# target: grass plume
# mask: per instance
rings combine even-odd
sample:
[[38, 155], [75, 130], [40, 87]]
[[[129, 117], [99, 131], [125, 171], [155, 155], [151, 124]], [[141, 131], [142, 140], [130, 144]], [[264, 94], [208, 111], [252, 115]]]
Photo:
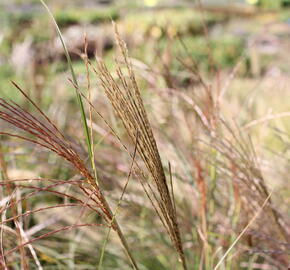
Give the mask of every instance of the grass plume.
[[97, 60], [97, 73], [107, 96], [115, 111], [121, 120], [133, 144], [137, 139], [135, 134], [139, 134], [137, 150], [148, 170], [156, 186], [158, 192], [159, 198], [155, 195], [159, 209], [161, 214], [162, 222], [166, 227], [174, 246], [178, 253], [184, 269], [187, 269], [186, 262], [181, 240], [180, 231], [174, 206], [174, 202], [170, 192], [156, 142], [144, 106], [132, 66], [130, 62], [126, 45], [120, 36], [116, 26], [115, 27], [115, 35], [118, 47], [120, 49], [125, 68], [128, 75], [124, 73], [119, 64], [116, 70], [119, 82], [113, 77], [102, 60]]

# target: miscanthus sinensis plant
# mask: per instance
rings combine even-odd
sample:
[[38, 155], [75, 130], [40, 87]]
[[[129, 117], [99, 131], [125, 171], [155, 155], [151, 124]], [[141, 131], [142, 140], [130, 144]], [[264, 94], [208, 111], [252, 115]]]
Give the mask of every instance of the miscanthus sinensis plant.
[[[157, 85], [153, 85], [160, 99], [155, 108], [160, 106], [171, 116], [165, 131], [159, 127], [159, 120], [148, 113], [142, 97], [135, 70], [125, 44], [115, 25], [115, 36], [119, 57], [112, 72], [102, 59], [97, 58], [95, 62], [88, 59], [85, 41], [83, 58], [87, 73], [87, 94], [83, 91], [77, 80], [70, 57], [62, 38], [60, 31], [55, 25], [62, 41], [71, 73], [70, 86], [75, 88], [87, 149], [83, 149], [60, 130], [57, 126], [20, 86], [12, 82], [30, 105], [30, 110], [4, 98], [0, 98], [0, 117], [2, 126], [0, 133], [4, 142], [9, 136], [16, 141], [21, 140], [45, 150], [47, 154], [55, 155], [74, 171], [75, 176], [67, 180], [48, 178], [10, 179], [4, 148], [0, 147], [1, 181], [1, 208], [0, 257], [1, 269], [48, 269], [51, 265], [60, 269], [129, 269], [227, 269], [240, 269], [242, 261], [250, 270], [252, 261], [263, 267], [274, 266], [281, 270], [287, 263], [287, 250], [289, 238], [289, 228], [286, 217], [277, 209], [271, 199], [272, 193], [265, 182], [256, 151], [251, 140], [237, 124], [226, 120], [221, 111], [222, 104], [221, 91], [217, 90], [203, 78], [194, 62], [189, 64], [179, 59], [185, 70], [198, 82], [199, 92], [193, 95], [176, 83], [176, 79], [171, 73], [167, 61], [163, 63], [162, 72], [154, 76], [168, 84], [165, 89], [160, 90]], [[124, 184], [119, 187], [120, 195], [113, 189], [107, 192], [103, 164], [95, 151], [96, 141], [94, 135], [96, 131], [117, 148], [121, 160], [121, 153], [127, 154], [127, 171], [123, 172]], [[111, 123], [99, 109], [92, 97], [91, 73], [97, 78], [98, 88], [103, 89], [118, 124]], [[69, 234], [67, 264], [58, 264], [57, 252], [65, 252], [65, 248], [55, 247], [60, 239], [58, 235], [82, 229], [89, 237], [93, 248], [86, 248], [88, 240], [82, 240], [82, 234]], [[126, 255], [125, 262], [121, 253], [111, 255], [108, 247], [110, 236], [114, 231]], [[136, 206], [139, 212], [149, 211], [150, 215], [143, 219], [130, 208], [132, 212], [125, 218], [120, 214], [126, 197], [126, 203]], [[257, 246], [256, 239], [268, 240], [264, 248], [272, 251], [256, 257], [248, 255]], [[45, 203], [35, 208], [31, 207], [43, 194], [50, 194], [55, 203]], [[49, 211], [57, 214], [36, 224], [36, 215]], [[66, 216], [66, 212], [74, 218], [71, 224], [63, 225], [62, 216]], [[255, 222], [264, 229], [260, 232], [249, 229]], [[150, 250], [152, 263], [141, 261]], [[136, 240], [145, 229], [147, 237], [136, 244]], [[105, 125], [106, 131], [95, 123], [97, 117]], [[152, 235], [160, 241], [149, 241]], [[106, 256], [110, 257], [112, 264], [107, 262]], [[135, 187], [129, 191], [129, 183]], [[164, 159], [171, 161], [164, 165]], [[115, 264], [115, 257], [121, 258]], [[55, 211], [61, 208], [62, 214]], [[129, 226], [131, 235], [127, 233]]]

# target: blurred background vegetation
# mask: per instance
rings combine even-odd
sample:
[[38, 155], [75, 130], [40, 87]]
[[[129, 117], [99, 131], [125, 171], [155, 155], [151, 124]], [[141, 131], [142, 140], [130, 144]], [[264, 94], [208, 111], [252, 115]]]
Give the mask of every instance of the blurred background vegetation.
[[[143, 60], [150, 66], [156, 59], [156, 50], [163, 52], [169, 42], [173, 54], [178, 52], [185, 53], [181, 48], [181, 39], [186, 47], [190, 47], [188, 53], [198, 64], [202, 70], [209, 70], [210, 62], [208, 54], [210, 48], [212, 60], [223, 70], [232, 68], [252, 41], [256, 44], [246, 56], [239, 71], [239, 77], [251, 77], [264, 74], [272, 68], [274, 64], [268, 65], [273, 59], [279, 66], [279, 70], [287, 72], [287, 65], [278, 62], [279, 57], [284, 58], [282, 47], [286, 47], [289, 21], [288, 0], [275, 1], [233, 0], [216, 1], [212, 0], [203, 1], [204, 11], [200, 11], [195, 1], [159, 1], [155, 0], [133, 1], [67, 1], [47, 1], [54, 13], [57, 23], [61, 27], [76, 62], [81, 62], [77, 54], [83, 47], [83, 34], [85, 29], [88, 33], [89, 45], [89, 52], [91, 56], [96, 50], [100, 55], [109, 56], [113, 48], [113, 40], [109, 29], [111, 20], [117, 21], [125, 35], [132, 56]], [[38, 1], [22, 0], [7, 1], [3, 0], [1, 5], [0, 64], [2, 83], [6, 84], [11, 75], [17, 75], [20, 79], [32, 76], [31, 80], [25, 80], [28, 88], [40, 88], [39, 95], [46, 92], [45, 84], [49, 83], [47, 76], [62, 73], [63, 52], [51, 23]], [[178, 71], [179, 66], [177, 62], [173, 60], [173, 73]], [[10, 88], [9, 83], [3, 87], [3, 91], [14, 93]], [[148, 53], [148, 48], [155, 50], [153, 53]], [[205, 39], [204, 32], [206, 27], [208, 32]], [[75, 64], [81, 68], [84, 65]]]
[[[205, 111], [206, 118], [211, 114], [211, 101], [201, 93], [200, 73], [212, 90], [214, 99], [222, 94], [223, 99], [222, 115], [248, 131], [241, 140], [246, 141], [251, 137], [249, 144], [254, 146], [258, 156], [258, 167], [268, 186], [277, 189], [272, 198], [282, 217], [289, 221], [290, 211], [289, 165], [290, 103], [290, 53], [290, 0], [185, 0], [181, 1], [157, 0], [47, 0], [46, 2], [52, 11], [61, 30], [73, 61], [73, 65], [82, 89], [86, 88], [87, 70], [83, 60], [86, 35], [88, 56], [93, 62], [95, 55], [103, 58], [111, 71], [113, 67], [116, 48], [111, 20], [116, 22], [127, 45], [144, 99], [146, 107], [151, 114], [154, 132], [156, 132], [164, 160], [172, 162], [175, 178], [182, 183], [177, 189], [181, 223], [184, 233], [186, 255], [193, 266], [188, 269], [211, 269], [251, 217], [251, 211], [238, 218], [242, 206], [234, 203], [235, 199], [246, 195], [237, 195], [227, 179], [233, 179], [217, 166], [222, 156], [217, 149], [203, 147], [200, 153], [194, 148], [202, 138], [207, 138], [209, 144], [213, 141], [194, 117], [188, 116], [191, 112], [192, 100]], [[38, 0], [0, 0], [0, 94], [2, 98], [9, 98], [29, 109], [28, 104], [10, 82], [15, 80], [78, 146], [85, 157], [82, 132], [77, 106], [63, 49], [54, 26], [45, 10]], [[134, 194], [128, 196], [124, 203], [126, 211], [122, 215], [123, 220], [131, 219], [132, 223], [124, 226], [142, 268], [151, 270], [180, 269], [176, 259], [172, 257], [168, 239], [161, 234], [157, 223], [152, 217], [152, 210], [137, 188]], [[45, 269], [95, 269], [100, 249], [104, 234], [88, 229], [69, 236], [40, 241], [36, 246], [40, 260]], [[272, 222], [267, 228], [265, 218], [231, 255], [232, 261], [225, 263], [220, 269], [287, 269], [289, 261], [289, 243], [272, 233]], [[72, 179], [75, 175], [68, 165], [52, 154], [34, 148], [30, 145], [3, 137], [1, 141], [10, 179], [37, 177]], [[114, 203], [118, 197], [109, 192], [113, 190], [119, 191], [128, 170], [128, 157], [107, 140], [108, 135], [103, 126], [96, 126], [96, 147], [99, 157], [97, 164], [103, 178], [108, 180], [105, 189]], [[200, 165], [203, 169], [202, 173], [208, 184], [208, 238], [206, 255], [200, 248], [204, 240], [200, 231], [194, 225], [202, 223], [198, 207], [201, 194], [197, 184]], [[113, 240], [106, 251], [104, 269], [130, 269], [117, 245]], [[100, 110], [104, 109], [106, 118], [122, 134], [118, 121], [104, 100], [103, 94], [95, 80], [93, 72], [89, 72], [92, 78], [93, 98]], [[63, 200], [50, 194], [40, 199], [34, 198], [27, 207], [33, 208], [42, 204], [58, 203]], [[44, 223], [52, 218], [44, 214], [30, 219], [28, 228]], [[53, 214], [61, 217], [51, 223], [70, 224], [72, 215], [61, 214], [55, 210]], [[74, 236], [78, 244], [84, 238], [84, 246], [74, 246]], [[13, 269], [19, 269], [19, 256], [13, 265]], [[264, 234], [259, 235], [259, 228], [266, 226]], [[173, 119], [178, 125], [185, 124], [177, 130], [173, 124]], [[182, 101], [175, 97], [171, 92], [177, 91]], [[200, 162], [190, 158], [191, 154], [198, 159], [204, 157]], [[158, 227], [153, 233], [148, 227]], [[255, 251], [244, 254], [247, 248]], [[183, 110], [182, 114], [177, 111], [178, 106]], [[236, 139], [233, 146], [240, 147]]]

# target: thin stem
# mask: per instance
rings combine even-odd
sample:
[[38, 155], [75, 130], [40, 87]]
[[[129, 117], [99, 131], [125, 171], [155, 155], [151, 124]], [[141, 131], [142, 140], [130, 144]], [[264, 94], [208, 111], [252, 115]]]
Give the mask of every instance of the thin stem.
[[[113, 216], [111, 224], [116, 220], [116, 216], [122, 201], [124, 195], [131, 177], [133, 167], [135, 160], [137, 150], [138, 140], [138, 134], [137, 132], [136, 138], [136, 142], [132, 159], [129, 171], [126, 182], [119, 200]], [[102, 249], [102, 250], [99, 263], [98, 270], [101, 270], [105, 249], [108, 242], [112, 226], [110, 226], [107, 233]], [[135, 267], [134, 257], [132, 263]], [[130, 254], [126, 254], [130, 257]], [[126, 244], [127, 246], [127, 243]]]
[[[63, 37], [56, 21], [52, 13], [48, 7], [43, 0], [40, 0], [40, 1], [47, 11], [53, 22], [55, 26], [56, 30], [58, 34], [64, 50], [67, 61], [74, 85], [78, 88], [78, 84], [76, 76], [73, 67], [70, 55], [69, 54], [67, 47], [64, 41]], [[79, 106], [81, 113], [82, 121], [85, 134], [88, 151], [90, 158], [92, 167], [94, 168], [93, 150], [91, 142], [91, 138], [86, 120], [86, 116], [83, 103], [82, 98], [78, 91], [76, 89], [76, 95]], [[97, 182], [97, 177], [96, 180]]]

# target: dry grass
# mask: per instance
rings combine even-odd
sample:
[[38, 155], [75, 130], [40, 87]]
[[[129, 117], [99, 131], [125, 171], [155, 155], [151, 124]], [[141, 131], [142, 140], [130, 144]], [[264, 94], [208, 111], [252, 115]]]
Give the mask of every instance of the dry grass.
[[116, 39], [118, 47], [121, 51], [122, 57], [126, 70], [127, 74], [124, 74], [121, 66], [118, 66], [116, 72], [120, 83], [110, 74], [103, 61], [98, 60], [97, 65], [97, 74], [101, 81], [101, 85], [105, 90], [107, 96], [123, 124], [132, 142], [136, 141], [138, 135], [138, 143], [137, 148], [138, 152], [146, 166], [156, 186], [158, 192], [158, 196], [153, 189], [149, 190], [154, 194], [150, 194], [150, 197], [155, 199], [158, 206], [158, 215], [161, 219], [162, 223], [165, 227], [178, 253], [184, 269], [187, 269], [180, 234], [180, 230], [178, 224], [175, 206], [174, 198], [170, 193], [163, 166], [160, 157], [156, 142], [149, 122], [135, 77], [125, 44], [121, 38], [115, 26]]
[[[192, 75], [194, 83], [181, 87], [177, 79], [169, 72], [172, 54], [166, 51], [167, 60], [159, 70], [139, 70], [133, 66], [125, 44], [116, 29], [116, 41], [121, 57], [116, 62], [116, 70], [112, 73], [101, 59], [97, 59], [96, 67], [85, 57], [88, 97], [80, 90], [81, 86], [72, 83], [78, 92], [88, 103], [91, 144], [96, 145], [93, 137], [98, 134], [105, 142], [98, 155], [92, 154], [96, 161], [92, 166], [98, 166], [98, 183], [94, 171], [86, 165], [88, 153], [81, 153], [72, 141], [67, 139], [38, 106], [15, 84], [32, 106], [33, 114], [11, 101], [0, 99], [0, 118], [18, 132], [14, 133], [0, 131], [1, 135], [19, 138], [49, 150], [69, 163], [77, 176], [69, 180], [59, 180], [39, 178], [31, 179], [9, 179], [9, 168], [5, 161], [5, 154], [0, 148], [0, 161], [3, 180], [0, 184], [4, 195], [1, 201], [1, 261], [3, 269], [8, 269], [15, 259], [20, 261], [23, 269], [28, 269], [31, 264], [38, 265], [44, 261], [37, 243], [46, 238], [56, 241], [52, 235], [84, 227], [101, 229], [105, 227], [116, 231], [134, 269], [138, 269], [137, 262], [145, 269], [154, 269], [141, 261], [148, 249], [152, 258], [164, 256], [162, 269], [172, 267], [187, 269], [187, 264], [193, 265], [192, 269], [213, 269], [220, 261], [219, 269], [240, 269], [241, 265], [248, 265], [246, 269], [259, 265], [263, 268], [286, 269], [288, 261], [289, 223], [284, 207], [278, 205], [270, 198], [271, 190], [265, 180], [265, 171], [259, 154], [247, 129], [235, 119], [231, 119], [224, 114], [225, 98], [220, 77], [215, 72], [211, 82], [201, 76], [194, 62], [182, 62], [185, 71]], [[37, 208], [31, 208], [28, 202], [43, 192], [48, 193], [63, 200], [59, 203], [41, 205]], [[148, 86], [152, 111], [148, 115], [141, 95], [141, 87], [137, 83], [137, 72], [141, 72]], [[55, 229], [55, 219], [60, 216], [56, 209], [71, 209], [79, 222], [72, 224], [67, 216], [66, 225]], [[95, 244], [105, 253], [110, 233], [105, 234], [105, 243], [100, 245], [100, 232], [94, 239], [92, 231], [86, 231], [94, 245], [93, 252], [82, 255], [87, 260], [95, 255]], [[103, 96], [93, 99], [94, 82], [90, 77], [91, 70], [95, 72], [97, 84], [103, 88], [115, 114], [110, 114], [110, 108]], [[24, 219], [50, 211], [56, 215], [51, 219], [46, 217], [32, 228], [26, 228]], [[131, 245], [119, 226], [119, 221], [140, 244]], [[179, 264], [172, 254], [171, 246], [162, 235], [167, 232], [179, 258]], [[39, 228], [47, 222], [52, 222], [50, 231]], [[99, 216], [98, 222], [87, 220], [88, 215]], [[117, 128], [120, 119], [128, 136]], [[134, 178], [131, 189], [126, 191], [130, 178]], [[80, 240], [79, 248], [85, 248], [86, 242]], [[109, 189], [104, 188], [108, 178], [114, 180], [108, 184]], [[125, 178], [124, 186], [119, 183], [119, 178]], [[111, 171], [106, 171], [107, 163], [113, 167]], [[115, 202], [116, 210], [112, 211], [111, 202]], [[127, 269], [128, 265], [124, 264], [118, 269]], [[119, 217], [119, 207], [124, 211]], [[98, 122], [99, 116], [105, 125]], [[108, 159], [101, 160], [107, 153]], [[162, 116], [158, 113], [162, 107]], [[57, 265], [50, 261], [48, 265]], [[168, 167], [164, 160], [169, 160]], [[121, 189], [121, 196], [116, 195]], [[33, 234], [32, 229], [40, 234]], [[105, 171], [109, 177], [104, 177]], [[49, 246], [45, 241], [43, 246]]]
[[[100, 210], [95, 210], [97, 214], [103, 217], [106, 222], [107, 226], [111, 226], [117, 232], [124, 247], [131, 261], [134, 268], [138, 269], [137, 265], [130, 252], [129, 247], [117, 222], [116, 218], [113, 218], [113, 214], [100, 188], [95, 179], [87, 168], [84, 162], [70, 143], [50, 120], [41, 110], [25, 93], [21, 88], [14, 83], [14, 84], [19, 90], [38, 112], [42, 118], [42, 121], [37, 119], [37, 118], [22, 108], [12, 101], [8, 102], [3, 99], [0, 100], [0, 118], [4, 121], [21, 130], [31, 135], [33, 138], [25, 137], [20, 135], [2, 132], [0, 134], [19, 138], [30, 142], [45, 148], [55, 153], [66, 160], [84, 177], [85, 181], [89, 184], [89, 188], [83, 186], [81, 183], [79, 187], [95, 204], [95, 206]], [[17, 248], [23, 249], [22, 242]], [[13, 249], [5, 255], [8, 255], [16, 249]], [[23, 263], [24, 269], [28, 269], [25, 263]]]

